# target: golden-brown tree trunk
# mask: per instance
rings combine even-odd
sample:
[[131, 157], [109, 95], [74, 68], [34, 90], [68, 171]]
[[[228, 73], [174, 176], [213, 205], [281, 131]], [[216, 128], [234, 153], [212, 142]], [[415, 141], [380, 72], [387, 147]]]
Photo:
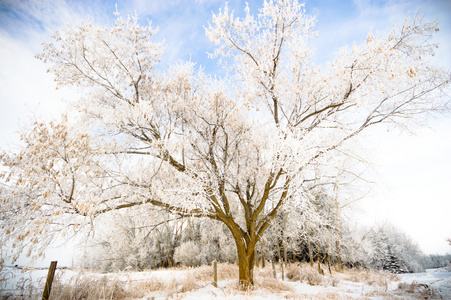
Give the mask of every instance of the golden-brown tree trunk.
[[254, 256], [255, 252], [255, 248], [256, 240], [245, 240], [237, 230], [233, 230], [236, 228], [232, 228], [232, 231], [237, 249], [238, 262], [239, 270], [239, 284], [242, 289], [247, 289], [254, 284], [253, 275], [253, 270], [255, 262], [255, 258]]
[[236, 249], [238, 250], [238, 254], [239, 276], [239, 283], [241, 288], [243, 289], [247, 289], [252, 285], [254, 284], [253, 277], [254, 257], [253, 253], [250, 258], [246, 253], [246, 248], [245, 250], [243, 246], [243, 249]]

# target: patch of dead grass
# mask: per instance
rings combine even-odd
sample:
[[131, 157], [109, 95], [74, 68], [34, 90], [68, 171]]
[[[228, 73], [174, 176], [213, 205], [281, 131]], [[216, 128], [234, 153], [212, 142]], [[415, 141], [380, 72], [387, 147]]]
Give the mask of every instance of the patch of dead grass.
[[271, 266], [266, 266], [265, 268], [257, 269], [254, 270], [254, 276], [258, 277], [269, 278], [274, 278], [273, 271]]
[[82, 273], [77, 276], [70, 279], [68, 283], [62, 283], [61, 278], [57, 276], [54, 280], [51, 292], [51, 299], [71, 300], [86, 299], [84, 300], [105, 299], [124, 299], [128, 297], [128, 294], [125, 288], [125, 284], [119, 280], [110, 280], [105, 276], [97, 277], [86, 275]]
[[165, 290], [167, 288], [167, 284], [157, 278], [151, 278], [151, 279], [134, 283], [131, 284], [135, 290], [140, 290], [146, 293]]
[[276, 280], [278, 279], [268, 278], [263, 278], [260, 280], [256, 280], [254, 285], [254, 289], [258, 289], [259, 288], [264, 289], [271, 293], [275, 293], [277, 294], [281, 293], [288, 292], [294, 293], [295, 291], [293, 287], [282, 281]]
[[238, 276], [239, 272], [239, 270], [238, 265], [234, 264], [226, 263], [222, 263], [218, 265], [218, 280], [223, 280], [236, 278]]
[[[320, 293], [312, 295], [312, 294], [288, 294], [284, 297], [287, 299], [302, 300], [355, 300], [356, 298], [351, 296], [335, 293], [330, 292], [326, 292], [324, 293]], [[366, 297], [360, 297], [357, 299], [362, 300], [371, 300], [370, 298]]]
[[[196, 268], [190, 268], [185, 276], [176, 276], [170, 280], [165, 281], [153, 276], [142, 280], [121, 280], [109, 278], [105, 275], [92, 274], [88, 275], [82, 273], [63, 284], [56, 279], [52, 291], [52, 299], [129, 299], [146, 297], [152, 294], [159, 295], [175, 295], [183, 297], [184, 293], [197, 290], [213, 282], [213, 266], [203, 266]], [[400, 284], [399, 290], [392, 292], [387, 292], [387, 284], [392, 280], [399, 280], [397, 276], [384, 272], [353, 269], [346, 269], [342, 272], [331, 277], [320, 275], [315, 267], [311, 268], [309, 264], [295, 264], [285, 267], [285, 277], [290, 281], [299, 281], [315, 286], [337, 286], [340, 279], [373, 285], [375, 290], [362, 295], [362, 299], [370, 299], [367, 297], [381, 297], [385, 299], [401, 299], [407, 295], [411, 297], [419, 288]], [[249, 296], [262, 291], [269, 295], [273, 294], [288, 299], [353, 299], [343, 294], [330, 292], [311, 295], [298, 294], [291, 284], [273, 278], [272, 267], [269, 266], [263, 269], [257, 267], [254, 272], [255, 276], [255, 285], [244, 292], [240, 287], [237, 280], [221, 289], [226, 295], [240, 295]], [[238, 266], [233, 264], [218, 264], [218, 280], [237, 279], [238, 273]], [[423, 298], [428, 295], [424, 292]], [[378, 288], [385, 287], [385, 289]]]
[[399, 277], [395, 274], [387, 272], [376, 270], [351, 269], [350, 269], [345, 268], [342, 273], [343, 279], [354, 282], [360, 283], [364, 283], [369, 285], [386, 286], [388, 285], [388, 282], [395, 281], [400, 281]]

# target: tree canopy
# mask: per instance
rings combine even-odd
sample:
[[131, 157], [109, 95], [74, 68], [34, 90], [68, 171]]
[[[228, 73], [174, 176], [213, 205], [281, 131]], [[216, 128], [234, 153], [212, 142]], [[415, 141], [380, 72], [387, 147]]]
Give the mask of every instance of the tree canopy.
[[205, 73], [192, 62], [180, 62], [161, 72], [154, 68], [161, 58], [163, 44], [153, 41], [153, 26], [141, 26], [137, 17], [119, 17], [110, 27], [98, 27], [89, 22], [63, 28], [52, 36], [52, 42], [43, 44], [43, 51], [36, 57], [47, 63], [59, 86], [77, 86], [84, 95], [76, 104], [80, 118], [79, 126], [71, 127], [65, 118], [61, 123], [35, 123], [22, 137], [27, 146], [18, 154], [2, 154], [1, 163], [8, 167], [5, 179], [18, 187], [2, 191], [1, 216], [6, 236], [38, 243], [44, 233], [51, 235], [59, 228], [77, 227], [112, 211], [127, 211], [153, 205], [182, 216], [206, 217], [224, 223], [232, 234], [236, 244], [240, 271], [239, 278], [244, 287], [252, 283], [255, 246], [284, 205], [292, 205], [306, 198], [308, 184], [322, 182], [316, 174], [326, 174], [337, 166], [333, 164], [345, 146], [367, 128], [383, 123], [406, 125], [427, 114], [446, 110], [449, 74], [427, 61], [437, 46], [430, 41], [438, 22], [424, 23], [418, 18], [408, 19], [386, 37], [369, 32], [365, 44], [342, 48], [334, 61], [324, 67], [315, 66], [310, 60], [312, 51], [307, 42], [317, 34], [313, 30], [315, 21], [296, 0], [265, 1], [257, 16], [246, 7], [244, 18], [236, 18], [227, 6], [214, 15], [206, 30], [207, 37], [217, 46], [212, 56], [222, 60], [229, 74], [223, 78]]

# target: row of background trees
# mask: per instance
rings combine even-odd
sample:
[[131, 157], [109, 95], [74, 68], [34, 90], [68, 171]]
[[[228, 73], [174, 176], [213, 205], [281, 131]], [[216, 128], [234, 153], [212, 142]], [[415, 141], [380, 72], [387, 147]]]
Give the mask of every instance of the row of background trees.
[[[449, 263], [449, 256], [425, 256], [416, 243], [399, 229], [390, 224], [369, 227], [359, 226], [348, 221], [342, 214], [331, 224], [329, 215], [321, 215], [324, 211], [316, 211], [316, 218], [309, 217], [308, 224], [303, 215], [305, 211], [299, 210], [283, 212], [277, 217], [256, 247], [255, 265], [264, 267], [266, 262], [273, 261], [285, 264], [304, 262], [310, 263], [314, 267], [318, 266], [320, 272], [325, 267], [329, 273], [346, 267], [352, 267], [385, 270], [395, 273], [421, 272], [426, 268], [445, 266]], [[81, 262], [82, 266], [108, 272], [120, 270], [141, 270], [165, 267], [188, 266], [198, 266], [209, 264], [213, 261], [233, 263], [237, 262], [235, 245], [232, 237], [225, 226], [219, 225], [213, 221], [194, 218], [185, 219], [150, 209], [140, 217], [135, 215], [120, 222], [115, 221], [107, 224], [108, 232], [97, 232], [96, 237], [86, 245], [85, 256]], [[152, 223], [144, 221], [150, 217]]]

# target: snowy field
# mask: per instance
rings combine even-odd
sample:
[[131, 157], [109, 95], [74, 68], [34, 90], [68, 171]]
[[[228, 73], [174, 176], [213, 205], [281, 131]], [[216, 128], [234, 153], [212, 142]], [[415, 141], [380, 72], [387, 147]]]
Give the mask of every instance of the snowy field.
[[434, 289], [437, 293], [441, 295], [446, 299], [451, 299], [451, 272], [450, 267], [447, 268], [428, 269], [423, 273], [419, 273], [405, 274], [399, 275], [402, 283], [410, 284], [414, 283], [421, 284], [425, 284], [430, 287]]
[[[451, 273], [444, 268], [428, 270], [424, 273], [418, 273], [398, 275], [371, 271], [346, 270], [342, 272], [333, 272], [324, 276], [319, 275], [315, 268], [305, 265], [287, 266], [284, 281], [282, 281], [279, 266], [276, 270], [278, 278], [274, 279], [271, 267], [255, 269], [255, 288], [242, 292], [237, 285], [237, 267], [233, 265], [221, 264], [218, 267], [218, 288], [212, 285], [213, 272], [211, 266], [141, 272], [123, 272], [102, 274], [93, 272], [57, 269], [55, 282], [52, 291], [52, 299], [153, 299], [217, 299], [451, 299]], [[5, 268], [1, 272], [0, 299], [18, 299], [13, 296], [22, 295], [23, 299], [37, 299], [42, 292], [48, 270]]]

